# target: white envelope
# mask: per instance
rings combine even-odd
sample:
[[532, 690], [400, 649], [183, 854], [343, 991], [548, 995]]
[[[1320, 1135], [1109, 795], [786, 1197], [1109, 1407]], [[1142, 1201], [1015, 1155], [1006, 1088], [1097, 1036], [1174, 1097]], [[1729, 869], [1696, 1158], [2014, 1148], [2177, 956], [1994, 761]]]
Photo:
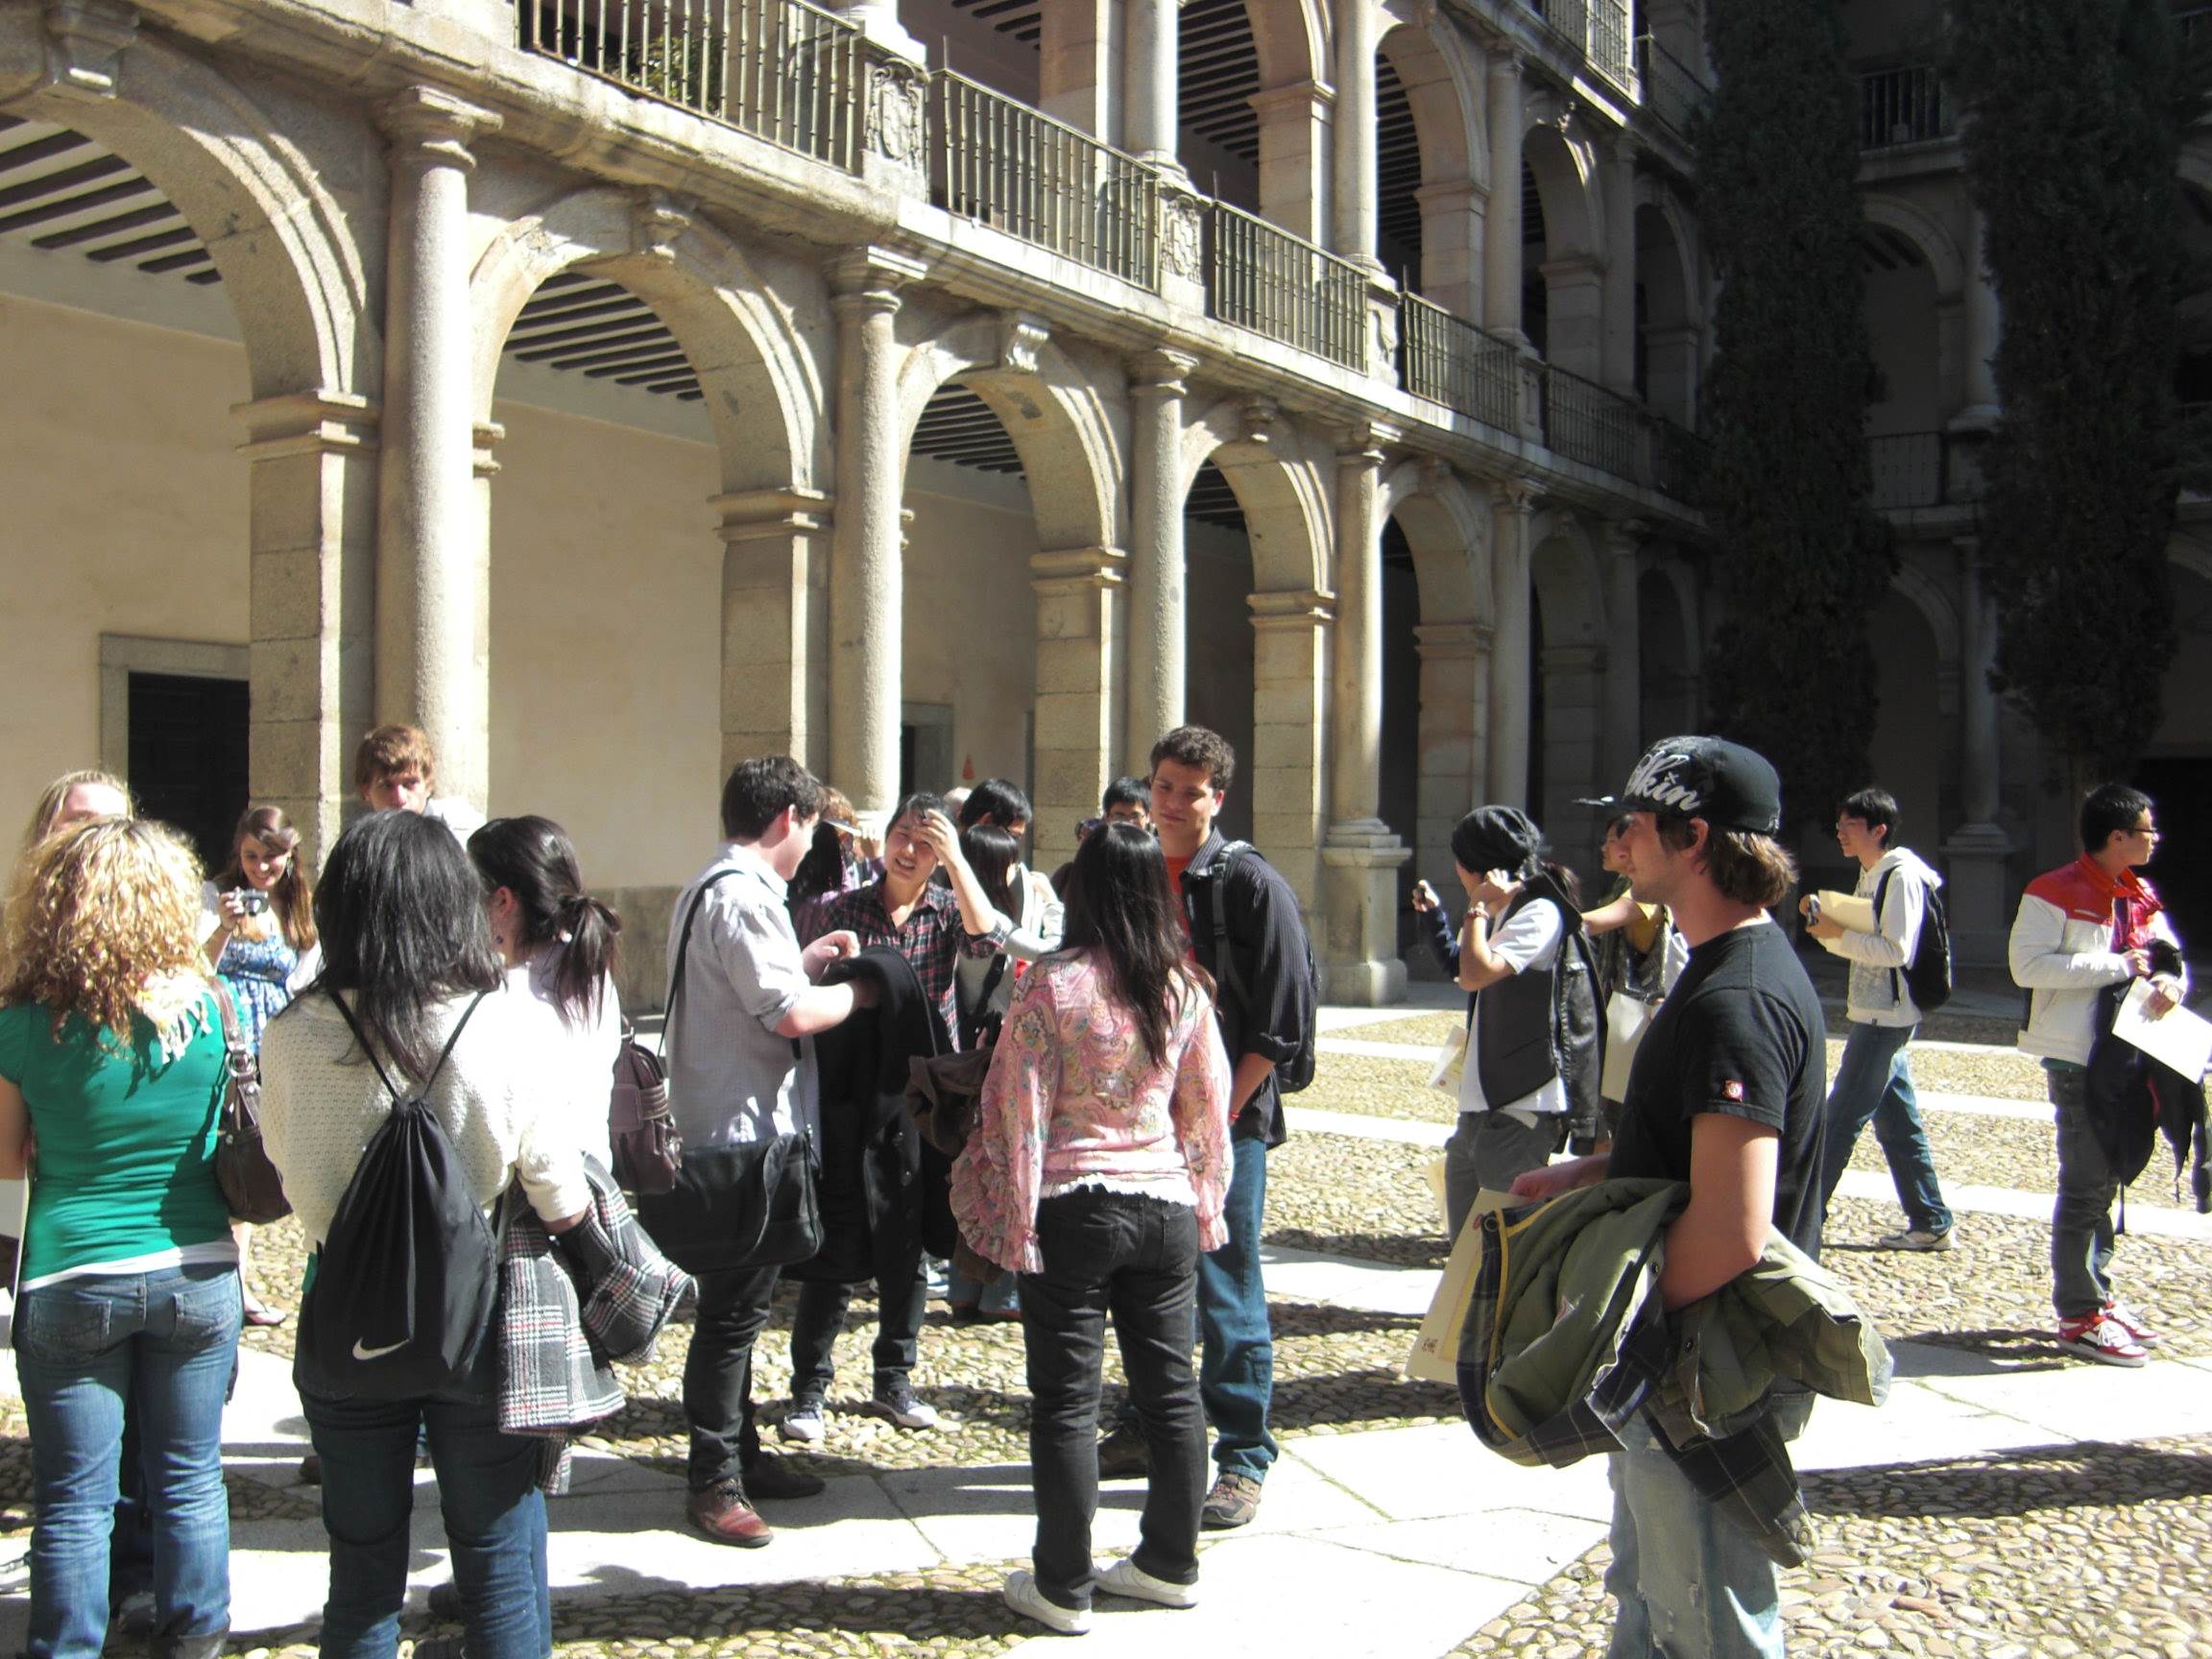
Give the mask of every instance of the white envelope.
[[2212, 1058], [2212, 1022], [2178, 1005], [2152, 1019], [2144, 1009], [2152, 990], [2148, 979], [2138, 979], [2130, 988], [2115, 1015], [2112, 1032], [2193, 1082], [2201, 1078]]

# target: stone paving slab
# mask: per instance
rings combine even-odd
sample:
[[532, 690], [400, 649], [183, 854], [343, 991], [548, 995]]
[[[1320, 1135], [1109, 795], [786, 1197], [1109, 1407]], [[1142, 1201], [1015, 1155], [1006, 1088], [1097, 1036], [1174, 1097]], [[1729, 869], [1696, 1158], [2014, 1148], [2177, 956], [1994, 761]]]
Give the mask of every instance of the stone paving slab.
[[1441, 1276], [1438, 1271], [1337, 1256], [1276, 1245], [1264, 1245], [1261, 1254], [1268, 1294], [1279, 1299], [1419, 1318], [1427, 1314]]
[[1285, 1452], [1283, 1462], [1296, 1459], [1327, 1476], [1394, 1521], [1423, 1521], [1524, 1509], [1596, 1522], [1610, 1517], [1611, 1503], [1603, 1458], [1591, 1458], [1565, 1470], [1522, 1467], [1490, 1454], [1461, 1423], [1302, 1439]]
[[1543, 1584], [1607, 1534], [1608, 1523], [1532, 1510], [1500, 1509], [1478, 1515], [1376, 1524], [1317, 1534], [1325, 1541], [1398, 1560], [1418, 1562], [1481, 1577], [1507, 1579], [1526, 1588]]

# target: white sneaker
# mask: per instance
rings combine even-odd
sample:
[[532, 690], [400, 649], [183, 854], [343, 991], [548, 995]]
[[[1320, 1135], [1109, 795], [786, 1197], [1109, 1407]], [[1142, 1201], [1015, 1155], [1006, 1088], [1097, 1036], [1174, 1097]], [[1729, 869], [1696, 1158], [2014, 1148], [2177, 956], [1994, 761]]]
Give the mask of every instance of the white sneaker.
[[1877, 1239], [1874, 1247], [1879, 1250], [1933, 1253], [1950, 1251], [1955, 1247], [1954, 1228], [1940, 1231], [1910, 1229], [1884, 1236]]
[[1198, 1590], [1196, 1583], [1185, 1585], [1160, 1579], [1137, 1567], [1132, 1558], [1114, 1563], [1098, 1579], [1098, 1588], [1110, 1594], [1145, 1600], [1175, 1608], [1190, 1608], [1197, 1605]]
[[1046, 1597], [1036, 1584], [1032, 1574], [1026, 1570], [1014, 1570], [1004, 1579], [1003, 1599], [1010, 1609], [1062, 1635], [1080, 1635], [1088, 1632], [1091, 1624], [1091, 1610], [1062, 1607]]
[[780, 1432], [783, 1440], [807, 1444], [819, 1444], [825, 1439], [826, 1430], [824, 1407], [822, 1401], [803, 1398], [796, 1401], [781, 1422]]

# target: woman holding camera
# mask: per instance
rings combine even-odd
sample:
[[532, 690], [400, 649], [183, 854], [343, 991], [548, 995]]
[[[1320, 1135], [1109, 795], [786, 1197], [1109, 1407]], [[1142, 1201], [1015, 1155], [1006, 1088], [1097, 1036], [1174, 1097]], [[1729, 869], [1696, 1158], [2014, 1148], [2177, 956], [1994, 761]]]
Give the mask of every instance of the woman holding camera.
[[[299, 835], [280, 807], [249, 807], [237, 824], [229, 864], [202, 890], [204, 948], [209, 964], [230, 993], [248, 1047], [257, 1052], [264, 1025], [291, 1000], [290, 983], [302, 957], [317, 942], [309, 880], [298, 858]], [[262, 1303], [248, 1282], [252, 1227], [237, 1221], [232, 1230], [237, 1242], [247, 1323], [267, 1328], [282, 1324], [288, 1315]]]

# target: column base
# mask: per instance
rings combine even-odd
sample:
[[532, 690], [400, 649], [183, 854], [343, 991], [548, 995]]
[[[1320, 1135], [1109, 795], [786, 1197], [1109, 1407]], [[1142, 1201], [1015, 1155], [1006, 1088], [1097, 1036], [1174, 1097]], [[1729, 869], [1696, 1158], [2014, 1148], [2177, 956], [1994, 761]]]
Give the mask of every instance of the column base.
[[1955, 965], [1986, 968], [2007, 966], [2009, 927], [2019, 892], [2009, 864], [2013, 848], [2005, 831], [1993, 823], [1964, 825], [1943, 845], [1949, 869], [1945, 896]]
[[1411, 852], [1382, 820], [1368, 819], [1332, 825], [1322, 845], [1322, 937], [1318, 942], [1325, 998], [1332, 1003], [1355, 1006], [1379, 1006], [1404, 1001], [1407, 974], [1396, 948], [1396, 870], [1411, 856]]

